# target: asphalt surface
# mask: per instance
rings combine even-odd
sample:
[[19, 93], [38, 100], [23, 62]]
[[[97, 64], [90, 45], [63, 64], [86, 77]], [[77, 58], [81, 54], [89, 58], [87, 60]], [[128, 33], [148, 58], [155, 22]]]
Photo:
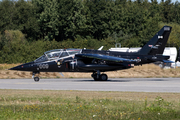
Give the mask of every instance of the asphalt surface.
[[42, 79], [41, 78], [39, 82], [34, 82], [34, 80], [32, 79], [0, 79], [0, 89], [20, 89], [39, 90], [74, 90], [93, 91], [123, 91], [142, 92], [171, 92], [180, 93], [180, 78], [115, 78], [111, 78], [107, 81], [95, 81], [91, 78], [87, 79], [83, 79], [79, 78], [81, 79]]

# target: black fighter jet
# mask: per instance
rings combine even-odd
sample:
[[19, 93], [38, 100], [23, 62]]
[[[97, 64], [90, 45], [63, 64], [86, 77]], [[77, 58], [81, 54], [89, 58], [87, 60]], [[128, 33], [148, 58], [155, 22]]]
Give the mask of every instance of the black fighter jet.
[[171, 31], [172, 27], [168, 26], [164, 26], [159, 32], [155, 34], [153, 38], [151, 39], [137, 52], [129, 53], [131, 52], [121, 52], [105, 51], [101, 50], [81, 49], [57, 49], [45, 52], [42, 56], [32, 62], [26, 63], [9, 69], [11, 70], [28, 71], [32, 71], [32, 74], [35, 81], [39, 81], [39, 77], [34, 77], [35, 74], [42, 72], [92, 72], [92, 76], [95, 81], [106, 81], [109, 77], [105, 74], [101, 74], [101, 72], [120, 70], [127, 69], [134, 67], [134, 65], [140, 65], [159, 61], [164, 62], [170, 62], [172, 61], [168, 61], [169, 57], [170, 56], [164, 56], [162, 55], [169, 36]]

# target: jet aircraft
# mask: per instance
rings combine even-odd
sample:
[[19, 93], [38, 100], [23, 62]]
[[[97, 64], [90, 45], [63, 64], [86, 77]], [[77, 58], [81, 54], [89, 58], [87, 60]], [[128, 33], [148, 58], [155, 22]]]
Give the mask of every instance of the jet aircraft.
[[39, 77], [34, 77], [36, 73], [37, 74], [41, 72], [92, 72], [92, 76], [95, 81], [106, 81], [109, 77], [105, 74], [101, 72], [112, 71], [127, 69], [134, 67], [134, 65], [139, 65], [156, 62], [158, 61], [165, 62], [170, 62], [172, 61], [168, 61], [169, 57], [170, 56], [164, 56], [162, 55], [166, 44], [168, 40], [172, 27], [168, 26], [164, 26], [161, 30], [152, 37], [139, 51], [130, 53], [128, 52], [122, 52], [106, 51], [99, 49], [100, 50], [82, 49], [57, 49], [44, 52], [44, 55], [43, 55], [37, 59], [31, 62], [20, 65], [9, 69], [10, 70], [28, 71], [32, 71], [32, 76], [36, 82], [39, 81]]

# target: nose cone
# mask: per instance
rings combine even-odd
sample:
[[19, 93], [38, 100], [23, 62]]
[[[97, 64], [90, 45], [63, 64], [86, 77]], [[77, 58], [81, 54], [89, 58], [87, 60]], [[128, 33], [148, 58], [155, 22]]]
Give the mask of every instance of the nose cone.
[[15, 67], [9, 69], [9, 70], [13, 70], [24, 71], [31, 71], [32, 67], [34, 62], [28, 62], [30, 63], [26, 63]]
[[24, 66], [22, 65], [21, 65], [8, 69], [11, 70], [23, 70]]

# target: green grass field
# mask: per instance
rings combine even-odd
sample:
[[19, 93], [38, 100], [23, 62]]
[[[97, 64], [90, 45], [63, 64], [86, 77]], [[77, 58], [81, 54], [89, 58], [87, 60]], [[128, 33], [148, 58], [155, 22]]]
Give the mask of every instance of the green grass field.
[[114, 120], [124, 119], [135, 120], [153, 120], [157, 119], [162, 120], [172, 120], [172, 119], [176, 120], [180, 119], [180, 93], [148, 93], [126, 92], [110, 92], [72, 91], [63, 91], [29, 90], [0, 90], [0, 119], [4, 120], [8, 119], [13, 120], [70, 120], [68, 119], [78, 120], [83, 119], [92, 120], [96, 119], [101, 120], [107, 119]]

